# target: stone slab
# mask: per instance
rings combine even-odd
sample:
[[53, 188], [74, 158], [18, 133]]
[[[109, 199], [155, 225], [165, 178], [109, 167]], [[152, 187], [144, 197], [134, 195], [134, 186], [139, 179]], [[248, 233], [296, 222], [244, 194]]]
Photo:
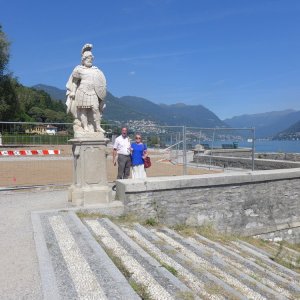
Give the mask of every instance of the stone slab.
[[86, 186], [81, 188], [74, 186], [69, 187], [68, 201], [72, 203], [72, 205], [79, 206], [84, 206], [95, 205], [103, 203], [108, 203], [112, 201], [112, 192], [110, 187], [108, 186]]
[[296, 168], [292, 169], [271, 170], [261, 171], [249, 171], [248, 173], [242, 172], [195, 175], [164, 177], [149, 177], [144, 180], [140, 179], [134, 179], [118, 180], [116, 181], [117, 189], [117, 196], [120, 200], [125, 198], [125, 193], [135, 193], [151, 191], [164, 190], [184, 189], [204, 187], [215, 186], [235, 185], [237, 184], [254, 183], [278, 180], [282, 180], [300, 178], [300, 168]]
[[73, 211], [63, 210], [64, 211], [40, 212], [33, 214], [33, 224], [36, 235], [36, 245], [39, 258], [44, 299], [76, 299], [84, 297], [86, 299], [117, 299], [121, 300], [130, 299], [139, 299], [123, 275], [112, 262], [108, 256]]

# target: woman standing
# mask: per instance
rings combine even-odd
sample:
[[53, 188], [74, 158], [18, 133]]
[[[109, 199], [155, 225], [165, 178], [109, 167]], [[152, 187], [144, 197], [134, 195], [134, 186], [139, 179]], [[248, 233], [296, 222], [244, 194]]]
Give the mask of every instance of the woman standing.
[[142, 143], [142, 138], [140, 134], [136, 134], [135, 137], [135, 142], [131, 144], [131, 148], [132, 172], [132, 178], [135, 179], [141, 179], [146, 178], [146, 173], [144, 167], [144, 160], [146, 156], [147, 158], [147, 147], [146, 145]]

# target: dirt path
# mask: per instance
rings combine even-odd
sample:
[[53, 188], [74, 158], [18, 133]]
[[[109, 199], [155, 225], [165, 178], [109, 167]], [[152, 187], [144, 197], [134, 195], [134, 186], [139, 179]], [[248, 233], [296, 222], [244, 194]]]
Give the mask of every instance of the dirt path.
[[[24, 186], [37, 185], [47, 185], [51, 184], [58, 185], [68, 185], [72, 183], [73, 165], [71, 146], [46, 146], [49, 149], [60, 149], [62, 153], [58, 156], [45, 156], [23, 157], [0, 157], [0, 187]], [[151, 157], [152, 164], [151, 168], [147, 169], [147, 174], [149, 177], [158, 176], [176, 176], [184, 174], [182, 165], [175, 165], [163, 159], [165, 156], [158, 151], [150, 151], [149, 154]], [[107, 163], [108, 181], [111, 182], [115, 180], [117, 175], [117, 167], [112, 164], [112, 156], [108, 154]], [[203, 174], [215, 172], [211, 170], [191, 168], [188, 168], [187, 173], [191, 175]], [[45, 149], [45, 146], [35, 147], [37, 149]]]

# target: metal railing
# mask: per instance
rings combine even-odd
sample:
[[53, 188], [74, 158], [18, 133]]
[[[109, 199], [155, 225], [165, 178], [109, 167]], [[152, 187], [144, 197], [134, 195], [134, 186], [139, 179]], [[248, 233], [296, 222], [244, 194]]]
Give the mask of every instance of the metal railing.
[[[237, 169], [236, 165], [240, 164], [241, 165], [239, 169], [243, 169], [241, 162], [243, 158], [245, 162], [244, 164], [249, 170], [249, 163], [251, 171], [255, 169], [255, 128], [209, 128], [187, 127], [185, 136], [186, 140], [185, 144], [189, 146], [189, 141], [197, 139], [197, 145], [203, 148], [202, 157], [209, 156], [209, 161], [208, 165], [211, 167], [222, 167], [222, 161], [223, 163], [223, 169], [227, 168], [233, 170]], [[228, 157], [237, 157], [239, 161], [238, 160], [235, 164], [233, 158], [229, 161]], [[223, 160], [219, 159], [222, 155]], [[245, 159], [248, 159], [247, 164]], [[201, 157], [200, 153], [198, 156]]]
[[[147, 145], [150, 156], [153, 162], [152, 167], [147, 170], [147, 176], [170, 176], [200, 174], [211, 172], [230, 171], [242, 169], [235, 166], [234, 155], [238, 154], [241, 159], [251, 160], [250, 169], [254, 170], [255, 137], [255, 128], [203, 128], [180, 126], [161, 126], [153, 124], [145, 124], [141, 122], [133, 123], [128, 125], [130, 139], [134, 140], [134, 135], [137, 131], [143, 136], [143, 142]], [[0, 187], [17, 186], [72, 184], [72, 154], [71, 145], [67, 143], [73, 136], [73, 123], [39, 123], [17, 122], [0, 122], [0, 142], [1, 146], [0, 150], [13, 149], [61, 149], [60, 155], [55, 156], [7, 157], [0, 156], [1, 167], [0, 172]], [[121, 125], [115, 124], [103, 124], [102, 126], [106, 131], [110, 142], [107, 147], [112, 150], [114, 138], [119, 135]], [[108, 154], [108, 181], [114, 181], [116, 177], [116, 167], [113, 167], [111, 154]], [[52, 130], [47, 133], [47, 126]]]

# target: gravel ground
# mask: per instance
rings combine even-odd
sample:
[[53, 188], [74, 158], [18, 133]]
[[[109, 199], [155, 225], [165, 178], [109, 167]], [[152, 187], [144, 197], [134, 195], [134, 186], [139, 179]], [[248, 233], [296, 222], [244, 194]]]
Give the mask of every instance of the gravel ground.
[[25, 190], [27, 191], [4, 192], [0, 192], [0, 234], [1, 238], [0, 249], [0, 296], [1, 300], [12, 299], [42, 299], [42, 294], [40, 277], [31, 220], [31, 212], [33, 211], [66, 207], [67, 203], [67, 190], [45, 191], [39, 191]]

